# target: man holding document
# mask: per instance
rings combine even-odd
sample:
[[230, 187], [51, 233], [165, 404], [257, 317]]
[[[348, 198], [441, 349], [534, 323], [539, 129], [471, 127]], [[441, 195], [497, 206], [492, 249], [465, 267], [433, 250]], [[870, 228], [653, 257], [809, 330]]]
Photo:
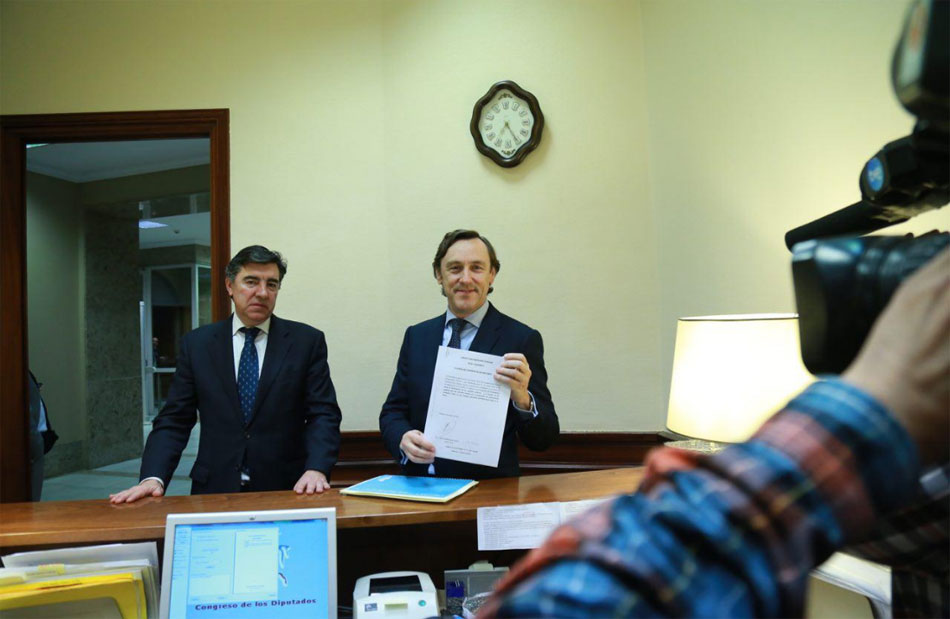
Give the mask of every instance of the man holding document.
[[552, 445], [559, 433], [559, 425], [547, 383], [542, 340], [539, 332], [505, 315], [486, 302], [500, 265], [490, 242], [474, 230], [456, 230], [445, 235], [433, 261], [433, 273], [448, 301], [448, 312], [406, 329], [392, 387], [380, 414], [380, 427], [385, 445], [402, 465], [404, 474], [481, 479], [519, 475], [518, 439], [531, 450], [542, 451]]

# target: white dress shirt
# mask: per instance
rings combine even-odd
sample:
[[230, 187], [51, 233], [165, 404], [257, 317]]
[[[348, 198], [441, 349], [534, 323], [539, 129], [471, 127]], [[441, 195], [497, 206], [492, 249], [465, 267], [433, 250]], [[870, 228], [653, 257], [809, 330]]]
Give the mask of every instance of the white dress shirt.
[[[234, 367], [234, 372], [235, 380], [238, 374], [240, 359], [245, 343], [246, 335], [239, 330], [245, 326], [235, 313], [232, 317], [232, 336]], [[258, 362], [258, 377], [262, 369], [267, 343], [271, 319], [269, 316], [264, 322], [256, 326], [260, 331], [257, 335], [255, 341], [255, 346], [257, 350]]]
[[[486, 301], [480, 308], [464, 319], [465, 323], [460, 332], [460, 349], [469, 351], [480, 326], [488, 310], [489, 305]], [[445, 316], [445, 322], [442, 342], [442, 346], [447, 346], [451, 338], [452, 328], [449, 322], [457, 317], [448, 309]]]

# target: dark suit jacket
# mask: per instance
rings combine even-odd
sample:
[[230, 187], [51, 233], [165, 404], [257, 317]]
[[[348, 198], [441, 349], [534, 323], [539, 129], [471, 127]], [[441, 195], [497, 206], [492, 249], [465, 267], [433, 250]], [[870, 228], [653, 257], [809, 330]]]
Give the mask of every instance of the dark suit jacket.
[[[491, 304], [471, 346], [472, 351], [501, 355], [514, 352], [524, 354], [533, 373], [528, 387], [535, 400], [539, 416], [526, 422], [510, 402], [503, 437], [498, 467], [494, 468], [438, 458], [434, 459], [436, 476], [476, 479], [516, 476], [520, 473], [518, 454], [518, 438], [531, 450], [541, 451], [552, 445], [559, 433], [559, 424], [547, 383], [547, 375], [543, 359], [543, 343], [539, 332], [503, 314]], [[441, 344], [444, 331], [445, 313], [435, 318], [409, 327], [404, 337], [391, 390], [380, 414], [380, 427], [385, 445], [397, 460], [402, 460], [399, 445], [403, 434], [411, 429], [424, 430], [438, 348]], [[403, 473], [410, 475], [425, 475], [429, 465], [410, 462], [403, 465]]]
[[265, 355], [252, 416], [245, 426], [239, 400], [234, 369], [231, 318], [196, 329], [182, 338], [177, 367], [165, 405], [156, 417], [143, 454], [141, 479], [152, 476], [161, 478], [167, 487], [198, 414], [201, 426], [197, 459], [190, 473], [193, 494], [235, 492], [240, 491], [240, 470], [243, 462], [249, 469], [252, 491], [290, 490], [305, 470], [314, 469], [328, 476], [338, 457], [340, 439], [339, 428], [341, 417], [327, 362], [327, 349], [323, 333], [307, 325], [272, 316]]

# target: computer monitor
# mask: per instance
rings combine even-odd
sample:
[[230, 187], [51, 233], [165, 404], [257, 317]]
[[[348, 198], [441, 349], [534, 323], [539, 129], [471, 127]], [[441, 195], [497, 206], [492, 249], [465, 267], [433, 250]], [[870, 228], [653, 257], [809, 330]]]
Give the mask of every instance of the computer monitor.
[[172, 514], [167, 516], [161, 588], [160, 615], [163, 619], [195, 618], [222, 619], [253, 617], [286, 618], [337, 617], [336, 524], [334, 507], [267, 511]]

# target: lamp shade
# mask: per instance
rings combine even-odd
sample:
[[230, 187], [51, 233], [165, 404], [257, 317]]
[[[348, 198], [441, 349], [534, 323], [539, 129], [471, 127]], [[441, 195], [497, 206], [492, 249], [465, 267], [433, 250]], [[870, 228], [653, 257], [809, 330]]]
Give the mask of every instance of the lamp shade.
[[804, 367], [800, 355], [797, 314], [756, 314], [695, 317], [678, 319], [667, 423], [668, 430], [694, 438], [720, 442], [741, 442], [750, 437], [760, 425], [814, 379]]

